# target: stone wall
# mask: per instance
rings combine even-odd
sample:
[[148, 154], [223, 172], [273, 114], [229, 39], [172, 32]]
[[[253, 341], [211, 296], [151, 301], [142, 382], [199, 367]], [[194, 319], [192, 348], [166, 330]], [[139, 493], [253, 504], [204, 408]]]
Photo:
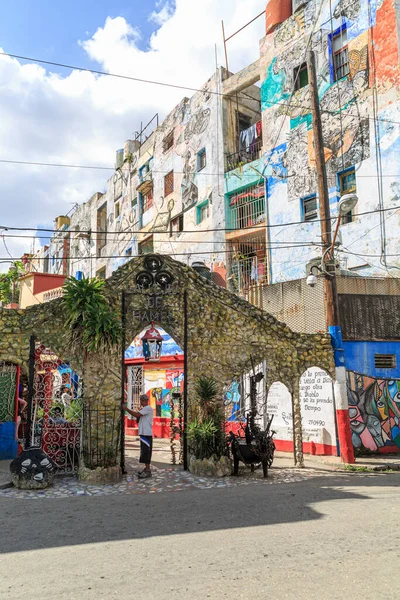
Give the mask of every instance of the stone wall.
[[[189, 414], [194, 414], [193, 389], [195, 378], [201, 375], [214, 375], [221, 390], [240, 374], [251, 370], [252, 360], [257, 364], [266, 359], [267, 364], [267, 385], [279, 380], [285, 384], [293, 395], [296, 462], [302, 464], [301, 421], [299, 399], [299, 379], [307, 368], [317, 366], [334, 375], [333, 355], [329, 336], [325, 334], [311, 335], [294, 333], [288, 326], [224, 289], [204, 279], [191, 268], [164, 255], [162, 269], [172, 273], [176, 292], [163, 298], [163, 304], [155, 318], [149, 313], [147, 297], [135, 293], [135, 277], [144, 267], [144, 258], [136, 258], [120, 268], [106, 281], [105, 292], [111, 304], [119, 311], [122, 291], [127, 291], [126, 336], [127, 344], [154, 318], [183, 348], [184, 331], [183, 294], [187, 291], [188, 307], [188, 370], [187, 374]], [[95, 355], [85, 366], [81, 357], [73, 355], [65, 340], [61, 299], [31, 307], [23, 311], [0, 310], [0, 359], [18, 363], [27, 371], [29, 355], [29, 337], [33, 332], [41, 343], [50, 348], [64, 361], [70, 361], [73, 368], [84, 375], [85, 387], [85, 401], [93, 407], [114, 406], [121, 400], [121, 352], [101, 358]]]

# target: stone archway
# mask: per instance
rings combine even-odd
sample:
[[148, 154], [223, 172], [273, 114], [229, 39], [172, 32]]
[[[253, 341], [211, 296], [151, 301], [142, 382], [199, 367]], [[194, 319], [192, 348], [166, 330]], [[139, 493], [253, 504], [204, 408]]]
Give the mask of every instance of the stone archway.
[[[165, 296], [162, 313], [156, 321], [182, 346], [184, 339], [183, 299], [185, 291], [187, 298], [187, 366], [189, 415], [195, 408], [193, 397], [193, 384], [198, 375], [214, 375], [223, 395], [223, 390], [242, 373], [250, 371], [252, 361], [257, 364], [268, 361], [267, 385], [279, 380], [293, 393], [295, 460], [301, 466], [303, 462], [299, 383], [302, 373], [309, 367], [316, 365], [331, 375], [334, 371], [333, 353], [329, 334], [308, 335], [295, 333], [285, 324], [226, 290], [203, 278], [191, 268], [166, 256], [157, 256], [164, 269], [172, 274], [176, 293]], [[73, 355], [65, 340], [61, 300], [57, 299], [48, 303], [34, 306], [22, 311], [0, 309], [0, 357], [4, 354], [19, 364], [27, 365], [29, 357], [29, 337], [32, 332], [45, 344], [69, 362], [78, 373], [82, 371], [82, 357]], [[128, 293], [136, 291], [136, 277], [144, 268], [146, 257], [137, 257], [118, 269], [106, 282], [105, 293], [111, 305], [120, 310], [122, 293], [126, 292], [127, 303], [125, 339], [130, 340], [143, 328], [143, 315], [139, 314], [148, 308], [142, 296]], [[121, 353], [101, 359], [94, 355], [85, 370], [85, 401], [92, 406], [115, 406], [121, 401]]]

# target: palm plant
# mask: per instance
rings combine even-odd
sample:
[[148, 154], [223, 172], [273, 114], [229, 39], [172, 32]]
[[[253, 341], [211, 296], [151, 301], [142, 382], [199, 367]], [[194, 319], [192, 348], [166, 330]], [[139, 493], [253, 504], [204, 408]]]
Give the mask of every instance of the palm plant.
[[103, 292], [104, 280], [84, 278], [80, 281], [72, 277], [65, 282], [63, 289], [62, 306], [65, 316], [65, 326], [68, 330], [67, 334], [67, 341], [76, 355], [81, 355], [85, 361], [90, 354], [109, 354], [117, 349], [121, 340], [121, 325], [118, 313], [112, 309]]

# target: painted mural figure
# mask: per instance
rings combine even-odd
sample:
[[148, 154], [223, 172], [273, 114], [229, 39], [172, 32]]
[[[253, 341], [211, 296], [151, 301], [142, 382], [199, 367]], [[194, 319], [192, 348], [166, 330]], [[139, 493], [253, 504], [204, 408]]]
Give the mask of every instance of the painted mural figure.
[[240, 385], [238, 381], [233, 381], [229, 389], [225, 392], [224, 397], [224, 405], [227, 407], [231, 407], [231, 414], [227, 417], [229, 422], [242, 420], [240, 416], [240, 410], [241, 396], [239, 387]]
[[379, 452], [398, 452], [400, 447], [400, 380], [383, 380], [374, 379], [353, 373], [348, 373], [349, 413], [352, 431], [353, 446], [358, 449]]

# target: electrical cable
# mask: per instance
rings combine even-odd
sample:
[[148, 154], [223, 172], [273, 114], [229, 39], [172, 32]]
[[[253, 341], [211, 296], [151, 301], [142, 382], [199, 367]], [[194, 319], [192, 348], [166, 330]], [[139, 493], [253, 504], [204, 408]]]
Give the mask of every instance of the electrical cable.
[[[207, 89], [203, 89], [164, 82], [160, 82], [155, 80], [150, 80], [126, 75], [113, 73], [61, 63], [14, 54], [2, 51], [0, 55], [36, 63], [50, 65], [77, 71], [88, 72], [98, 75], [106, 76], [143, 83], [168, 87], [207, 94], [228, 97], [227, 94]], [[310, 110], [310, 107], [298, 104], [294, 105], [290, 105], [287, 103], [278, 103], [274, 102], [272, 106], [291, 106], [294, 108], [302, 108]], [[388, 119], [377, 119], [380, 121], [384, 121], [392, 123], [400, 124], [399, 122]], [[320, 110], [323, 112], [330, 114], [337, 114], [337, 111]], [[320, 13], [323, 2], [321, 0], [320, 9]], [[372, 120], [372, 117], [365, 117]]]
[[[0, 228], [9, 231], [27, 231], [46, 232], [62, 234], [63, 233], [77, 233], [90, 235], [94, 233], [104, 233], [104, 231], [96, 230], [85, 230], [69, 229], [63, 232], [52, 229], [37, 227], [15, 227], [2, 225]], [[336, 220], [336, 216], [332, 216], [326, 219], [314, 219], [310, 221], [296, 221], [281, 223], [276, 223], [268, 225], [256, 225], [249, 228], [249, 232], [253, 232], [255, 230], [263, 230], [269, 228], [280, 228], [297, 225], [307, 225], [317, 223], [327, 220]], [[107, 235], [118, 235], [131, 233], [146, 236], [160, 234], [164, 235], [168, 233], [167, 231], [144, 231], [128, 230], [122, 231], [106, 231]], [[222, 231], [227, 232], [232, 232], [232, 228], [211, 228], [203, 231], [195, 230], [184, 230], [178, 233], [205, 233]], [[360, 216], [396, 210], [400, 209], [400, 206], [395, 206], [382, 209], [375, 209], [370, 211], [366, 211], [358, 213], [358, 216]]]
[[[19, 161], [4, 159], [0, 159], [0, 163], [33, 166], [53, 167], [62, 168], [87, 169], [115, 171], [115, 167], [96, 166], [84, 165], [73, 165], [58, 163], [52, 163], [28, 161]], [[227, 178], [234, 176], [239, 177], [236, 173], [231, 175], [232, 171], [216, 172], [207, 172], [204, 170], [194, 172], [198, 176], [227, 176]], [[297, 176], [299, 178], [304, 177], [304, 179], [309, 179], [309, 176], [305, 175], [300, 175], [293, 173], [285, 176], [277, 175], [273, 176], [277, 179], [285, 180], [286, 179]], [[151, 173], [167, 174], [171, 171], [151, 169]], [[373, 174], [365, 175], [357, 175], [358, 178], [377, 178], [377, 175]], [[248, 177], [254, 178], [253, 173], [241, 173], [239, 178]], [[382, 174], [381, 177], [392, 178], [400, 178], [399, 174], [394, 175]], [[174, 170], [174, 174], [185, 174], [185, 171], [178, 171]]]

